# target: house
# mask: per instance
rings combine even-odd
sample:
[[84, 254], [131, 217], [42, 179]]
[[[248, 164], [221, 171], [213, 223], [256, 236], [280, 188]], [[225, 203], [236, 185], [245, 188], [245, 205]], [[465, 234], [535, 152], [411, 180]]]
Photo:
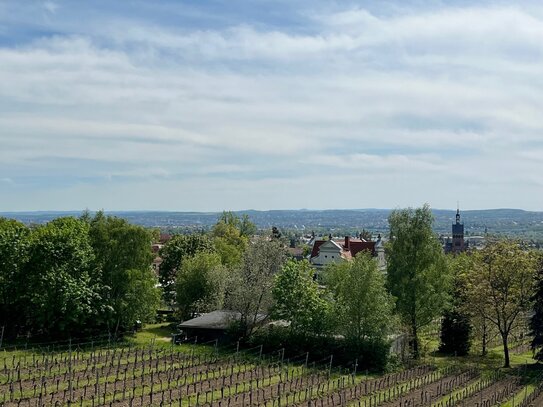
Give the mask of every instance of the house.
[[[207, 313], [205, 313], [195, 318], [182, 322], [179, 327], [185, 339], [196, 340], [201, 343], [206, 341], [218, 339], [219, 340], [227, 338], [228, 330], [233, 322], [241, 320], [241, 315], [239, 312], [226, 310], [217, 310]], [[255, 317], [256, 325], [260, 325], [267, 319], [267, 315], [259, 314]]]
[[359, 253], [363, 251], [367, 251], [378, 260], [379, 266], [381, 270], [385, 270], [386, 266], [384, 252], [384, 245], [379, 234], [377, 241], [368, 241], [362, 238], [358, 239], [347, 236], [343, 239], [334, 239], [330, 236], [329, 240], [319, 240], [315, 239], [313, 244], [312, 251], [309, 257], [309, 262], [319, 270], [330, 264], [338, 263], [344, 261], [350, 261]]

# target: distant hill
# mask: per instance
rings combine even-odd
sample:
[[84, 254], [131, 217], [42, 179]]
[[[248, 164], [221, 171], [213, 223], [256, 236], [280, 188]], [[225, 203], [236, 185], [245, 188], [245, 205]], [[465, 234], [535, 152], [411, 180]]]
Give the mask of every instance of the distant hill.
[[[303, 210], [237, 211], [239, 215], [247, 214], [259, 228], [266, 229], [275, 226], [283, 229], [303, 231], [336, 231], [345, 233], [364, 229], [374, 232], [386, 232], [388, 228], [387, 218], [392, 210], [385, 209], [321, 210]], [[487, 229], [489, 233], [543, 239], [543, 212], [534, 212], [515, 209], [493, 209], [489, 210], [479, 210], [461, 211], [462, 221], [465, 225], [467, 235], [483, 234]], [[165, 229], [207, 229], [215, 223], [220, 213], [216, 212], [176, 212], [154, 211], [115, 211], [106, 213], [124, 218], [133, 223], [149, 227], [157, 227]], [[0, 216], [16, 219], [27, 224], [42, 224], [60, 216], [78, 216], [82, 213], [77, 211], [63, 212], [3, 212]], [[449, 234], [455, 217], [455, 211], [434, 209], [435, 223], [434, 227], [437, 233]]]

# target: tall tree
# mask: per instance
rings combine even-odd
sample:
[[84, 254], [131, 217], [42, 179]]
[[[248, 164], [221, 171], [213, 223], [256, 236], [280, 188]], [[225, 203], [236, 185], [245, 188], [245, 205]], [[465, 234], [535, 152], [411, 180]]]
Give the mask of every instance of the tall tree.
[[189, 258], [200, 252], [212, 252], [213, 248], [212, 241], [208, 236], [200, 234], [192, 234], [188, 235], [174, 235], [165, 245], [160, 251], [160, 255], [162, 259], [159, 270], [159, 278], [163, 291], [165, 300], [168, 304], [172, 304], [175, 299], [175, 279], [177, 271], [181, 268], [184, 260]]
[[389, 217], [390, 233], [390, 241], [387, 246], [387, 281], [390, 292], [397, 298], [396, 307], [398, 313], [410, 331], [412, 339], [411, 343], [414, 358], [419, 358], [419, 330], [430, 323], [440, 315], [447, 301], [448, 295], [449, 278], [447, 266], [440, 242], [432, 230], [433, 216], [428, 204], [421, 208], [398, 210], [393, 211]]
[[290, 322], [290, 329], [292, 333], [307, 335], [322, 333], [326, 329], [327, 311], [328, 305], [319, 292], [319, 288], [317, 283], [313, 278], [315, 272], [307, 260], [300, 261], [288, 260], [281, 270], [275, 277], [274, 285], [272, 293], [275, 303], [272, 310], [272, 314], [275, 319], [282, 319]]
[[[151, 249], [153, 238], [153, 232], [140, 226], [130, 224], [124, 219], [112, 216], [107, 216], [99, 212], [92, 218], [86, 217], [82, 219], [89, 224], [89, 231], [90, 241], [95, 254], [95, 267], [102, 271], [101, 282], [103, 289], [103, 299], [108, 311], [104, 314], [105, 323], [111, 333], [115, 335], [122, 329], [127, 329], [133, 326], [134, 322], [130, 316], [135, 308], [139, 309], [141, 317], [136, 318], [146, 322], [152, 321], [158, 305], [154, 300], [146, 301], [142, 300], [155, 298], [157, 293], [156, 280], [151, 269], [153, 257]], [[136, 286], [147, 291], [140, 291], [140, 302], [136, 304], [132, 295]], [[148, 283], [152, 280], [156, 282], [153, 286]], [[145, 312], [141, 312], [144, 306], [148, 307]]]
[[536, 289], [533, 297], [534, 309], [534, 313], [530, 322], [531, 333], [533, 336], [532, 345], [532, 349], [534, 353], [534, 358], [543, 363], [543, 262], [540, 260], [538, 274], [536, 280]]
[[198, 252], [192, 257], [184, 260], [181, 267], [177, 273], [176, 280], [177, 305], [183, 320], [193, 317], [198, 312], [206, 312], [215, 310], [222, 307], [224, 298], [226, 272], [221, 263], [220, 257], [216, 253]]
[[229, 309], [240, 312], [241, 334], [250, 335], [258, 318], [258, 314], [267, 314], [273, 304], [272, 289], [275, 275], [279, 272], [287, 257], [286, 252], [282, 245], [276, 241], [268, 241], [264, 239], [258, 239], [253, 244], [249, 245], [244, 253], [241, 265], [233, 269], [229, 281], [229, 287], [227, 292], [226, 303]]
[[[465, 355], [469, 352], [471, 346], [472, 320], [473, 312], [467, 301], [464, 275], [468, 272], [473, 262], [472, 256], [468, 253], [464, 252], [453, 255], [447, 257], [452, 278], [451, 291], [451, 299], [444, 312], [441, 325], [440, 346], [439, 348], [441, 352], [450, 354]], [[486, 342], [486, 337], [482, 337]]]
[[338, 320], [337, 324], [340, 333], [344, 335], [347, 341], [356, 347], [367, 341], [374, 342], [384, 341], [389, 333], [394, 329], [394, 299], [387, 291], [385, 285], [385, 277], [379, 270], [377, 262], [369, 252], [364, 251], [357, 255], [354, 261], [331, 265], [325, 272], [326, 280], [335, 300], [335, 310], [334, 314]]
[[510, 367], [509, 344], [509, 335], [523, 319], [526, 313], [531, 309], [534, 284], [534, 278], [536, 267], [536, 258], [534, 253], [525, 250], [516, 242], [499, 241], [488, 245], [480, 252], [474, 254], [476, 258], [476, 264], [467, 277], [468, 283], [467, 287], [471, 300], [471, 306], [487, 320], [497, 328], [502, 340], [504, 356], [504, 367]]

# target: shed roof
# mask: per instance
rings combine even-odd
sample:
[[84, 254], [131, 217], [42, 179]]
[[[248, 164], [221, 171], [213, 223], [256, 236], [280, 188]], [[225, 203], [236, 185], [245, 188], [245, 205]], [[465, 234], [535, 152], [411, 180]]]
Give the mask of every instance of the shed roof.
[[[185, 321], [179, 325], [180, 328], [189, 329], [206, 329], [223, 330], [227, 329], [232, 322], [240, 319], [241, 315], [239, 312], [226, 310], [217, 310], [209, 313], [202, 314], [201, 316]], [[258, 314], [256, 320], [257, 324], [265, 320], [268, 315], [262, 314]]]

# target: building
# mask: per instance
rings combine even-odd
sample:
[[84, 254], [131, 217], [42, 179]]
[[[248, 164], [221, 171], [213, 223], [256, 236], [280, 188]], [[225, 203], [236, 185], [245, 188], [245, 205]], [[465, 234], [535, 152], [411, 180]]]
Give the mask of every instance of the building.
[[464, 225], [461, 221], [460, 212], [457, 208], [456, 218], [456, 222], [452, 224], [452, 238], [448, 237], [445, 242], [445, 246], [444, 248], [446, 253], [459, 253], [468, 249], [468, 245], [464, 237]]
[[[227, 310], [217, 310], [211, 312], [202, 314], [192, 319], [182, 322], [179, 326], [180, 332], [178, 335], [181, 341], [191, 340], [200, 342], [200, 343], [216, 339], [221, 340], [227, 339], [229, 329], [234, 322], [242, 320], [239, 312]], [[268, 316], [264, 314], [258, 314], [254, 316], [254, 322], [251, 326], [260, 326], [267, 320]]]
[[381, 270], [386, 269], [384, 253], [384, 246], [379, 234], [377, 241], [367, 241], [364, 239], [357, 239], [347, 236], [343, 239], [334, 239], [330, 236], [328, 240], [321, 240], [315, 239], [313, 243], [312, 250], [309, 259], [310, 263], [318, 269], [321, 269], [330, 264], [339, 263], [343, 261], [350, 261], [359, 253], [363, 251], [368, 251], [372, 256], [377, 258]]

